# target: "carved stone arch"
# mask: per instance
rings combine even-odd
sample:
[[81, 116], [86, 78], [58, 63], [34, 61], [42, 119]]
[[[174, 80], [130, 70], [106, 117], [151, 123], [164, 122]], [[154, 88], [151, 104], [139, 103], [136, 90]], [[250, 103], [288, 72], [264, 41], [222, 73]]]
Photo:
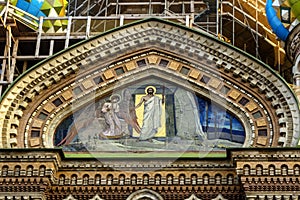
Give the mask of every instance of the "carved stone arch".
[[[244, 146], [251, 146], [251, 141], [252, 127], [247, 109], [237, 105], [235, 102], [230, 99], [225, 99], [225, 97], [216, 94], [205, 88], [200, 84], [191, 84], [187, 81], [181, 77], [180, 78], [181, 74], [175, 74], [173, 70], [171, 73], [163, 69], [156, 68], [156, 66], [152, 66], [152, 68], [144, 71], [141, 71], [135, 74], [134, 79], [131, 77], [126, 77], [119, 81], [123, 81], [119, 84], [124, 87], [125, 83], [129, 85], [133, 82], [138, 82], [141, 84], [146, 84], [147, 82], [143, 82], [146, 78], [148, 81], [153, 79], [152, 84], [156, 80], [162, 84], [165, 83], [166, 89], [169, 85], [167, 84], [179, 86], [187, 90], [193, 91], [196, 94], [206, 97], [216, 103], [223, 106], [224, 108], [232, 113], [240, 119], [245, 128], [246, 136]], [[94, 98], [98, 98], [105, 93], [111, 94], [117, 89], [114, 84], [111, 85], [106, 85], [102, 90], [106, 92], [98, 93], [93, 91], [84, 93], [86, 94], [80, 98], [84, 101], [78, 100], [75, 105], [70, 102], [66, 105], [64, 105], [64, 109], [57, 113], [51, 118], [46, 120], [45, 123], [50, 125], [44, 129], [46, 138], [53, 138], [53, 134], [58, 124], [65, 118], [69, 115], [76, 110], [89, 102], [88, 99], [94, 100]], [[52, 140], [44, 140], [47, 147], [53, 147]], [[89, 94], [94, 97], [89, 98], [88, 95]]]
[[[62, 110], [61, 114], [67, 112], [68, 103], [76, 101], [72, 98], [73, 90], [81, 90], [79, 97], [86, 97], [93, 90], [104, 95], [109, 92], [108, 88], [113, 86], [118, 81], [143, 71], [143, 67], [149, 70], [159, 67], [164, 67], [168, 73], [172, 71], [175, 77], [180, 74], [182, 78], [193, 85], [208, 91], [215, 95], [220, 95], [229, 102], [230, 108], [241, 107], [240, 113], [247, 117], [242, 120], [250, 124], [246, 129], [251, 133], [247, 133], [246, 146], [296, 146], [299, 136], [299, 110], [296, 98], [287, 84], [267, 66], [242, 52], [218, 40], [191, 29], [168, 22], [156, 19], [149, 19], [118, 28], [81, 43], [48, 59], [21, 76], [5, 93], [0, 106], [0, 113], [3, 118], [0, 122], [0, 126], [2, 137], [0, 137], [0, 147], [8, 148], [15, 147], [51, 147], [50, 135], [45, 133], [50, 126], [55, 127], [61, 119], [50, 122], [47, 118], [53, 118]], [[222, 93], [218, 80], [224, 83], [229, 90], [227, 94]], [[146, 59], [148, 63], [147, 67], [141, 66], [138, 59]], [[103, 78], [103, 82], [97, 82], [94, 78]], [[169, 60], [169, 63], [164, 66], [162, 60]], [[258, 112], [260, 117], [256, 118]], [[46, 116], [43, 110], [47, 111]]]
[[300, 168], [299, 164], [295, 164], [293, 167], [293, 171], [294, 175], [298, 176], [299, 174], [300, 176]]
[[148, 189], [143, 189], [139, 190], [131, 194], [126, 200], [140, 200], [144, 199], [151, 200], [163, 200], [162, 196], [156, 192], [152, 190]]

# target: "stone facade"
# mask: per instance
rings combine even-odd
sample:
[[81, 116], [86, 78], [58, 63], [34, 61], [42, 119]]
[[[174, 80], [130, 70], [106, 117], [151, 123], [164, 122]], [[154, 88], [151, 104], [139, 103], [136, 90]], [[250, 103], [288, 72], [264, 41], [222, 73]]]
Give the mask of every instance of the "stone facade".
[[64, 155], [63, 151], [56, 149], [34, 149], [2, 150], [0, 154], [0, 167], [1, 171], [0, 184], [0, 199], [46, 199], [69, 200], [78, 199], [129, 200], [140, 199], [163, 200], [183, 200], [200, 199], [204, 200], [223, 199], [298, 199], [300, 190], [298, 176], [300, 172], [299, 159], [299, 149], [285, 149], [274, 148], [268, 149], [242, 149], [229, 149], [224, 157], [206, 158], [201, 159], [197, 158], [186, 159], [180, 158], [171, 163], [166, 159], [153, 158], [143, 159], [132, 158], [120, 159], [87, 158], [75, 159]]
[[[267, 199], [298, 199], [300, 165], [299, 151], [296, 147], [299, 140], [299, 107], [297, 99], [293, 91], [283, 79], [265, 64], [224, 42], [192, 29], [159, 19], [149, 19], [118, 28], [78, 44], [46, 60], [20, 76], [9, 88], [3, 96], [0, 106], [0, 148], [0, 199], [82, 200], [160, 200]], [[170, 90], [173, 96], [178, 88], [183, 92], [178, 96], [184, 96], [185, 91], [205, 98], [221, 106], [239, 120], [245, 131], [245, 139], [242, 148], [225, 149], [222, 145], [212, 144], [207, 140], [190, 139], [195, 148], [181, 152], [165, 150], [150, 151], [148, 147], [157, 147], [151, 143], [142, 150], [126, 146], [125, 151], [103, 152], [79, 151], [65, 152], [55, 144], [54, 139], [57, 128], [68, 117], [94, 101], [107, 99], [115, 92], [124, 91], [125, 87], [134, 90], [144, 90], [147, 86], [158, 82]], [[195, 119], [187, 111], [184, 100], [178, 104], [180, 108], [174, 108], [174, 121], [164, 121], [175, 126], [175, 119], [184, 112], [185, 119], [180, 121], [186, 126], [175, 127], [184, 133], [187, 123]], [[84, 129], [90, 125], [82, 122]], [[167, 136], [165, 146], [170, 145]], [[127, 142], [127, 137], [120, 144]], [[100, 145], [95, 142], [93, 147]], [[132, 136], [131, 141], [136, 142]]]
[[20, 77], [9, 89], [1, 101], [0, 110], [1, 115], [0, 126], [2, 133], [0, 144], [3, 148], [17, 147], [21, 148], [34, 147], [52, 148], [54, 145], [52, 140], [56, 127], [63, 119], [90, 102], [113, 93], [120, 88], [141, 82], [152, 77], [156, 78], [157, 82], [168, 83], [179, 86], [210, 99], [236, 115], [243, 124], [246, 134], [245, 147], [251, 146], [270, 147], [282, 146], [287, 147], [297, 145], [299, 137], [299, 110], [295, 94], [282, 78], [266, 65], [222, 41], [191, 29], [161, 20], [155, 19], [148, 19], [138, 23], [126, 26], [91, 39], [46, 60]]

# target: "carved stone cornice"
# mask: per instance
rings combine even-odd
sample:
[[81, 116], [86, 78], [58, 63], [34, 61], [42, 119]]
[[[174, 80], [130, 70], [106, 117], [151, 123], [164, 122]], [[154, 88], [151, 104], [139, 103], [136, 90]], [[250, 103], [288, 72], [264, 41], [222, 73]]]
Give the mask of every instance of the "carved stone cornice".
[[[188, 199], [192, 196], [202, 199], [208, 198], [213, 199], [239, 199], [248, 198], [273, 199], [275, 196], [279, 198], [289, 198], [298, 194], [300, 190], [300, 184], [298, 178], [300, 171], [298, 148], [285, 149], [281, 148], [261, 149], [249, 148], [227, 150], [227, 155], [223, 158], [201, 158], [179, 159], [168, 165], [161, 165], [167, 161], [163, 159], [153, 158], [149, 159], [139, 158], [127, 163], [127, 167], [120, 168], [126, 161], [122, 159], [110, 159], [110, 166], [103, 165], [101, 161], [94, 158], [66, 158], [59, 149], [37, 150], [24, 150], [28, 157], [22, 157], [23, 152], [16, 150], [10, 152], [17, 158], [22, 158], [22, 163], [6, 157], [0, 157], [0, 199], [4, 195], [18, 198], [20, 195], [48, 199], [64, 199], [69, 197], [87, 199], [99, 198], [106, 199], [122, 199], [126, 200], [130, 197], [149, 194], [155, 196], [159, 195], [164, 199]], [[53, 171], [53, 176], [39, 173], [32, 173], [26, 169], [26, 174], [20, 173], [15, 167], [22, 164], [21, 169], [25, 169], [27, 165], [38, 166], [42, 165], [51, 166], [43, 162], [43, 158], [39, 158], [43, 154], [52, 155], [60, 164], [58, 169]], [[155, 160], [162, 169], [145, 164]], [[14, 172], [5, 171], [5, 166], [9, 166], [8, 170]], [[140, 165], [137, 163], [146, 163]], [[245, 168], [246, 165], [251, 168]]]
[[274, 149], [260, 149], [252, 150], [248, 149], [241, 154], [239, 150], [232, 151], [232, 159], [236, 165], [237, 174], [240, 178], [240, 181], [243, 186], [245, 192], [247, 197], [251, 197], [252, 196], [256, 198], [259, 196], [259, 199], [263, 199], [267, 198], [272, 200], [275, 195], [279, 199], [288, 197], [289, 198], [296, 195], [300, 190], [300, 183], [297, 177], [299, 176], [300, 170], [299, 162], [300, 158], [299, 154], [299, 150], [294, 148], [290, 149]]

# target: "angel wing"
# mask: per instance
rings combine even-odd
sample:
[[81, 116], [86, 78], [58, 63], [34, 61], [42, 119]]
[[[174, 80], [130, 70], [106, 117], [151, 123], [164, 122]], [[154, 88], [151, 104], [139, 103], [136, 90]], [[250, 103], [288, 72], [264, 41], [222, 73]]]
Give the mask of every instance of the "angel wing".
[[66, 145], [70, 144], [74, 139], [78, 133], [81, 129], [86, 127], [90, 125], [93, 121], [95, 117], [95, 106], [94, 104], [90, 106], [89, 106], [81, 111], [80, 113], [74, 113], [74, 120], [73, 122], [68, 129], [68, 133], [67, 134], [57, 145], [57, 146]]
[[125, 89], [122, 94], [122, 100], [120, 103], [120, 117], [123, 118], [126, 123], [130, 126], [138, 133], [140, 133], [141, 129], [138, 123], [136, 114], [135, 109], [134, 101], [133, 100], [130, 92], [126, 89]]

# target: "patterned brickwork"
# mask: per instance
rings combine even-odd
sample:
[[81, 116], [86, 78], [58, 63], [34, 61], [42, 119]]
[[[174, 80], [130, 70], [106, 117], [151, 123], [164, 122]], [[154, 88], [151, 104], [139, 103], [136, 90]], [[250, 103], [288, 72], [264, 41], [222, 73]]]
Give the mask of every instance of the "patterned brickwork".
[[244, 199], [298, 199], [300, 190], [298, 177], [300, 172], [299, 160], [300, 161], [299, 150], [295, 148], [284, 149], [280, 148], [266, 149], [245, 148], [229, 150], [224, 158], [200, 158], [179, 159], [170, 163], [163, 159], [156, 158], [142, 159], [129, 157], [125, 160], [121, 158], [107, 159], [111, 162], [104, 163], [94, 158], [66, 158], [60, 149], [35, 150], [31, 149], [21, 150], [1, 150], [0, 157], [0, 199], [47, 199], [60, 200], [65, 199], [72, 200], [77, 199], [130, 200], [148, 197], [154, 200], [180, 200], [201, 199], [205, 200]]

